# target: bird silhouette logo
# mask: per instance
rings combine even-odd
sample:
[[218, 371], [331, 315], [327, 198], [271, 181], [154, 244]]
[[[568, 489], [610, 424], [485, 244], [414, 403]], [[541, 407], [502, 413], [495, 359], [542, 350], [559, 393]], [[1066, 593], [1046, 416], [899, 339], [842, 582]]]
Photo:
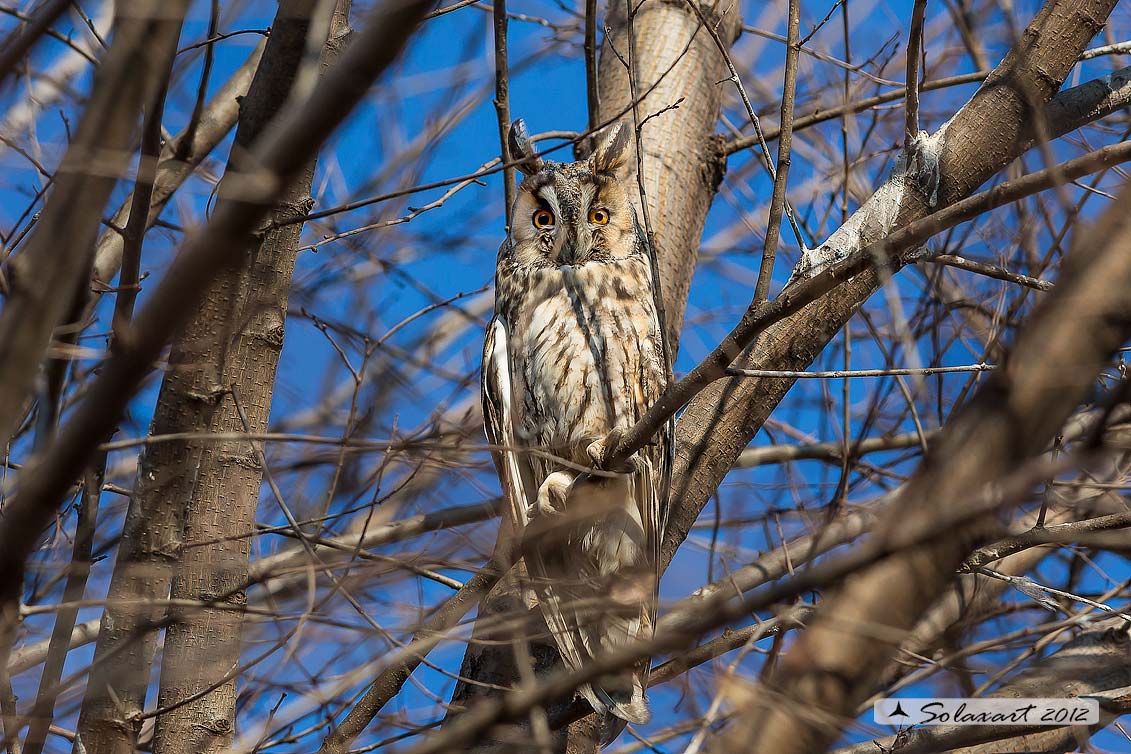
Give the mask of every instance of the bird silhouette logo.
[[889, 713], [889, 717], [894, 717], [898, 716], [903, 717], [911, 717], [907, 712], [903, 710], [901, 703], [898, 700], [895, 708]]

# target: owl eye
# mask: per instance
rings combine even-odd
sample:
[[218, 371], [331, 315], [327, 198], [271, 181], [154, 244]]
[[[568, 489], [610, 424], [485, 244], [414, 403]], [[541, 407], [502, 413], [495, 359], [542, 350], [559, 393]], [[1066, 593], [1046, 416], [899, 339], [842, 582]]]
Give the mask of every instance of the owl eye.
[[555, 220], [553, 214], [549, 211], [545, 209], [538, 209], [533, 213], [532, 220], [533, 225], [539, 229], [543, 229], [553, 227]]
[[590, 210], [588, 219], [590, 223], [598, 225], [605, 225], [609, 222], [610, 216], [608, 210], [601, 208], [595, 208]]

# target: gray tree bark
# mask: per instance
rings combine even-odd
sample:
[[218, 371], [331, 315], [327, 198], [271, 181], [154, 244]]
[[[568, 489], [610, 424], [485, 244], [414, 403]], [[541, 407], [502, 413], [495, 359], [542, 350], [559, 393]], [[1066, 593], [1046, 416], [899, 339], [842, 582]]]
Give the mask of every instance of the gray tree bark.
[[[252, 528], [262, 472], [248, 443], [189, 441], [148, 446], [142, 456], [119, 551], [78, 731], [88, 752], [126, 752], [135, 746], [156, 644], [156, 627], [166, 618], [160, 602], [168, 598], [240, 603], [247, 576], [248, 540], [230, 535]], [[241, 265], [223, 270], [188, 324], [175, 337], [150, 433], [244, 431], [235, 401], [239, 398], [252, 432], [265, 431], [286, 314], [286, 305], [301, 223], [250, 236]], [[197, 698], [157, 717], [155, 752], [198, 752], [222, 750], [230, 744], [234, 726], [235, 678], [226, 678], [238, 663], [240, 641], [238, 612], [202, 609], [168, 626], [158, 706], [165, 708], [196, 694]], [[317, 0], [290, 0], [281, 4], [271, 35], [242, 105], [228, 173], [235, 176], [256, 169], [247, 159], [250, 148], [285, 103], [303, 61]], [[263, 225], [307, 211], [314, 164], [310, 162]], [[216, 128], [198, 129], [198, 134], [218, 132], [235, 109], [226, 101], [219, 103]], [[104, 253], [112, 267], [122, 252], [109, 240]], [[182, 176], [179, 162], [169, 174], [169, 188]], [[153, 198], [158, 204], [171, 193], [164, 190]], [[214, 542], [208, 546], [185, 547], [197, 541]]]
[[[667, 111], [643, 124], [638, 150], [642, 157], [644, 192], [656, 255], [671, 354], [677, 351], [690, 286], [706, 217], [726, 170], [725, 144], [716, 133], [724, 88], [717, 82], [730, 76], [714, 41], [686, 1], [675, 2], [610, 0], [605, 24], [612, 31], [601, 48], [599, 75], [600, 123], [614, 118], [634, 126], [632, 93], [633, 86], [626, 63], [631, 35], [636, 90], [641, 99], [636, 109], [640, 121], [678, 102], [678, 109]], [[699, 3], [699, 8], [727, 46], [738, 37], [741, 22], [736, 8]], [[627, 10], [630, 6], [636, 11], [630, 27]]]
[[[249, 241], [242, 264], [225, 271], [213, 283], [201, 306], [175, 339], [154, 422], [154, 432], [266, 432], [276, 372], [283, 342], [289, 292], [303, 223], [273, 224], [305, 215], [314, 204], [310, 192], [315, 166], [314, 159], [307, 163]], [[164, 503], [184, 501], [184, 522], [179, 559], [171, 585], [171, 599], [216, 603], [221, 606], [246, 605], [250, 539], [239, 534], [253, 530], [263, 473], [262, 455], [250, 441], [186, 442], [153, 453], [155, 464], [142, 463], [141, 471], [170, 474], [165, 490], [146, 490]], [[157, 716], [153, 751], [157, 754], [212, 754], [227, 751], [233, 740], [243, 617], [238, 611], [201, 607], [174, 617], [165, 634], [158, 708], [169, 710]], [[227, 174], [246, 175], [258, 169], [246, 152], [282, 109], [305, 76], [309, 37], [326, 40], [322, 54], [328, 63], [347, 39], [349, 0], [337, 0], [338, 9], [331, 18], [325, 0], [283, 0], [279, 8], [261, 65], [243, 102]]]

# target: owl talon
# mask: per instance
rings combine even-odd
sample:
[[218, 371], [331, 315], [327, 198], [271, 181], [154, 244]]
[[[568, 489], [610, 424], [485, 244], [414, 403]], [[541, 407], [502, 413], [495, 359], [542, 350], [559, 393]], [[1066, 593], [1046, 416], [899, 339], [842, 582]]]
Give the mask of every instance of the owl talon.
[[620, 443], [627, 432], [624, 428], [617, 427], [613, 429], [604, 437], [589, 444], [586, 451], [591, 460], [597, 468], [607, 471], [615, 471], [623, 473], [636, 473], [639, 469], [639, 464], [635, 453], [620, 464], [620, 468], [609, 468], [608, 457]]
[[564, 512], [567, 498], [574, 479], [572, 475], [559, 471], [551, 474], [545, 479], [539, 489], [537, 498], [530, 510], [531, 518], [559, 515]]

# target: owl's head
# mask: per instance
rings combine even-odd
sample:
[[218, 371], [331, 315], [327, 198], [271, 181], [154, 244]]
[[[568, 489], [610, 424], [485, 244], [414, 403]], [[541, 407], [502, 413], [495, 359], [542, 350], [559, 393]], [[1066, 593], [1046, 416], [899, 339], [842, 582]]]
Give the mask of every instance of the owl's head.
[[531, 146], [523, 120], [519, 119], [511, 125], [508, 142], [511, 159], [522, 160], [518, 168], [525, 176], [518, 188], [513, 208], [510, 236], [512, 252], [520, 265], [547, 267], [606, 262], [625, 258], [639, 250], [634, 209], [628, 198], [627, 187], [629, 133], [624, 124], [615, 124], [588, 159], [571, 163], [558, 163], [542, 159]]

